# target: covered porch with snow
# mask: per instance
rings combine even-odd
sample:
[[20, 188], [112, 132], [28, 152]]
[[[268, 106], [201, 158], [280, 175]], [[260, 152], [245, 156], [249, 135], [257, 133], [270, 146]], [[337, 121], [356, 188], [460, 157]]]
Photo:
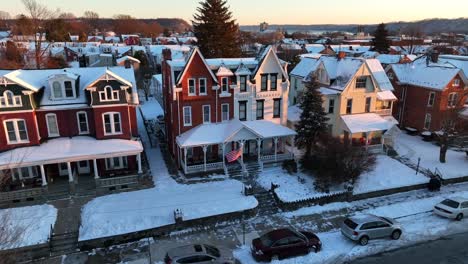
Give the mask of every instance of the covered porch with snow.
[[290, 152], [286, 150], [286, 141], [290, 138], [294, 136], [296, 132], [286, 127], [266, 121], [248, 121], [244, 122], [232, 120], [228, 122], [215, 124], [203, 124], [177, 137], [178, 155], [179, 164], [185, 174], [212, 172], [217, 170], [227, 172], [227, 165], [230, 163], [239, 162], [245, 170], [245, 162], [257, 162], [261, 167], [265, 163], [271, 163], [294, 159], [294, 155]]
[[121, 184], [130, 184], [137, 181], [139, 175], [143, 173], [141, 154], [143, 150], [142, 144], [138, 139], [132, 140], [111, 139], [107, 140], [97, 140], [91, 137], [81, 136], [70, 138], [59, 138], [50, 140], [38, 146], [20, 148], [0, 153], [0, 174], [4, 180], [0, 194], [0, 202], [30, 200], [37, 196], [45, 197], [56, 194], [73, 193], [79, 188], [95, 192], [100, 188], [105, 188]]
[[380, 153], [384, 151], [384, 145], [392, 145], [398, 129], [396, 126], [399, 123], [391, 116], [383, 117], [375, 113], [365, 113], [363, 114], [358, 114], [341, 116], [343, 132], [343, 140], [352, 144], [352, 146], [365, 148], [365, 149], [374, 153]]

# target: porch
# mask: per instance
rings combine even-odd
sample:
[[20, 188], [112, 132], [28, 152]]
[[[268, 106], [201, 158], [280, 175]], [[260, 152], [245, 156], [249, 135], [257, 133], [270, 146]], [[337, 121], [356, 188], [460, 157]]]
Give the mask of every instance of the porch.
[[228, 122], [217, 124], [205, 124], [197, 127], [177, 137], [178, 155], [179, 165], [185, 174], [201, 173], [219, 171], [227, 172], [227, 164], [231, 162], [239, 161], [245, 171], [244, 161], [251, 160], [255, 160], [261, 167], [265, 163], [281, 162], [285, 160], [294, 159], [294, 155], [286, 150], [286, 143], [287, 139], [295, 135], [295, 131], [283, 126], [266, 121], [251, 121], [243, 122], [232, 120]]

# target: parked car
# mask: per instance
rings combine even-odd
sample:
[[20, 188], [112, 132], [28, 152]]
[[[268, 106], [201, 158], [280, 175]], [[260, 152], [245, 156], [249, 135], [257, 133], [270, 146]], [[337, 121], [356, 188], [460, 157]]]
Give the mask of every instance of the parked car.
[[468, 215], [468, 198], [464, 198], [458, 197], [456, 198], [446, 199], [434, 206], [434, 213], [441, 216], [457, 220], [459, 221], [462, 220], [465, 215]]
[[204, 244], [195, 244], [193, 245], [188, 245], [175, 248], [169, 250], [166, 255], [164, 260], [166, 264], [190, 264], [194, 263], [199, 264], [234, 264], [235, 260], [230, 250], [218, 248], [210, 245]]
[[251, 253], [255, 260], [260, 261], [270, 261], [274, 259], [282, 259], [284, 258], [307, 254], [312, 251], [317, 252], [321, 250], [322, 246], [320, 239], [313, 233], [305, 231], [298, 231], [287, 228], [279, 229], [268, 232], [257, 238], [252, 241]]
[[402, 229], [400, 223], [393, 219], [386, 217], [382, 217], [368, 214], [350, 217], [349, 217], [344, 220], [341, 226], [341, 233], [346, 237], [354, 241], [359, 242], [362, 246], [367, 245], [369, 240], [379, 238], [391, 238], [395, 240], [399, 239], [402, 233]]

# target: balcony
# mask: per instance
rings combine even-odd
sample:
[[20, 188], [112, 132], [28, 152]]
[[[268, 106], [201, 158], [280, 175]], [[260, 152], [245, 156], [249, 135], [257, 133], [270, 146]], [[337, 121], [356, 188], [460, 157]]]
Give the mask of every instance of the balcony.
[[392, 109], [377, 109], [376, 108], [375, 113], [381, 116], [388, 116], [392, 115]]

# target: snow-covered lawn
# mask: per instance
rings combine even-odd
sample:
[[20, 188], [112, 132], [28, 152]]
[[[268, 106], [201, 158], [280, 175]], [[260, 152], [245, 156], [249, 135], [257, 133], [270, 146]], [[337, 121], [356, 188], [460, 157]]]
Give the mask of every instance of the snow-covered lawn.
[[[279, 166], [278, 167], [268, 168], [258, 175], [257, 181], [262, 187], [268, 190], [271, 188], [271, 182], [280, 186], [275, 191], [280, 199], [285, 202], [292, 202], [300, 200], [324, 196], [344, 191], [344, 188], [336, 188], [330, 191], [330, 193], [322, 193], [316, 190], [314, 186], [314, 177], [300, 172], [293, 174], [289, 174]], [[299, 182], [301, 178], [303, 182]]]
[[[291, 264], [304, 263], [341, 263], [362, 257], [398, 248], [403, 247], [457, 233], [468, 231], [467, 219], [460, 222], [436, 216], [431, 212], [432, 206], [445, 198], [444, 194], [440, 196], [398, 203], [364, 211], [363, 213], [371, 213], [396, 218], [403, 225], [403, 234], [400, 240], [380, 239], [382, 240], [371, 240], [367, 246], [360, 246], [342, 236], [339, 230], [317, 234], [323, 243], [323, 249], [318, 253], [311, 253], [305, 256], [271, 262], [274, 263]], [[244, 264], [256, 263], [251, 256], [249, 247], [243, 247], [233, 252], [235, 256]], [[454, 196], [468, 196], [468, 191], [458, 193]], [[339, 203], [345, 206], [350, 205], [346, 203]]]
[[54, 206], [45, 204], [46, 205], [41, 205], [13, 208], [0, 210], [0, 216], [2, 233], [15, 234], [13, 239], [9, 241], [9, 243], [0, 244], [0, 249], [4, 250], [5, 249], [17, 248], [39, 244], [47, 243], [51, 225], [54, 226], [57, 216], [57, 210]]
[[149, 97], [149, 100], [147, 101], [142, 97], [141, 96], [140, 103], [140, 107], [142, 111], [143, 115], [146, 121], [147, 120], [155, 119], [160, 115], [164, 115], [164, 112], [161, 106], [157, 100], [153, 97]]
[[401, 133], [396, 142], [396, 150], [399, 154], [399, 155], [410, 159], [415, 164], [417, 164], [419, 156], [421, 158], [420, 165], [422, 167], [433, 171], [437, 168], [443, 174], [443, 178], [454, 178], [468, 176], [468, 159], [465, 153], [451, 150], [448, 150], [446, 156], [446, 163], [439, 163], [439, 146], [432, 143], [423, 141], [421, 137], [417, 136], [411, 136], [405, 133]]
[[373, 171], [361, 175], [355, 185], [353, 191], [355, 194], [364, 193], [381, 190], [425, 183], [427, 183], [429, 179], [425, 176], [421, 174], [416, 175], [414, 170], [399, 162], [387, 156], [382, 155], [378, 155], [376, 165]]
[[[253, 196], [246, 196], [242, 194], [243, 186], [239, 181], [231, 180], [189, 185], [179, 184], [172, 179], [169, 174], [159, 148], [150, 148], [146, 133], [140, 133], [150, 165], [156, 187], [151, 189], [111, 195], [96, 198], [84, 206], [81, 217], [82, 224], [79, 237], [80, 241], [96, 238], [128, 233], [162, 226], [174, 223], [174, 209], [181, 209], [184, 215], [184, 219], [193, 219], [254, 208], [259, 204]], [[139, 130], [143, 131], [142, 119], [138, 113]]]

